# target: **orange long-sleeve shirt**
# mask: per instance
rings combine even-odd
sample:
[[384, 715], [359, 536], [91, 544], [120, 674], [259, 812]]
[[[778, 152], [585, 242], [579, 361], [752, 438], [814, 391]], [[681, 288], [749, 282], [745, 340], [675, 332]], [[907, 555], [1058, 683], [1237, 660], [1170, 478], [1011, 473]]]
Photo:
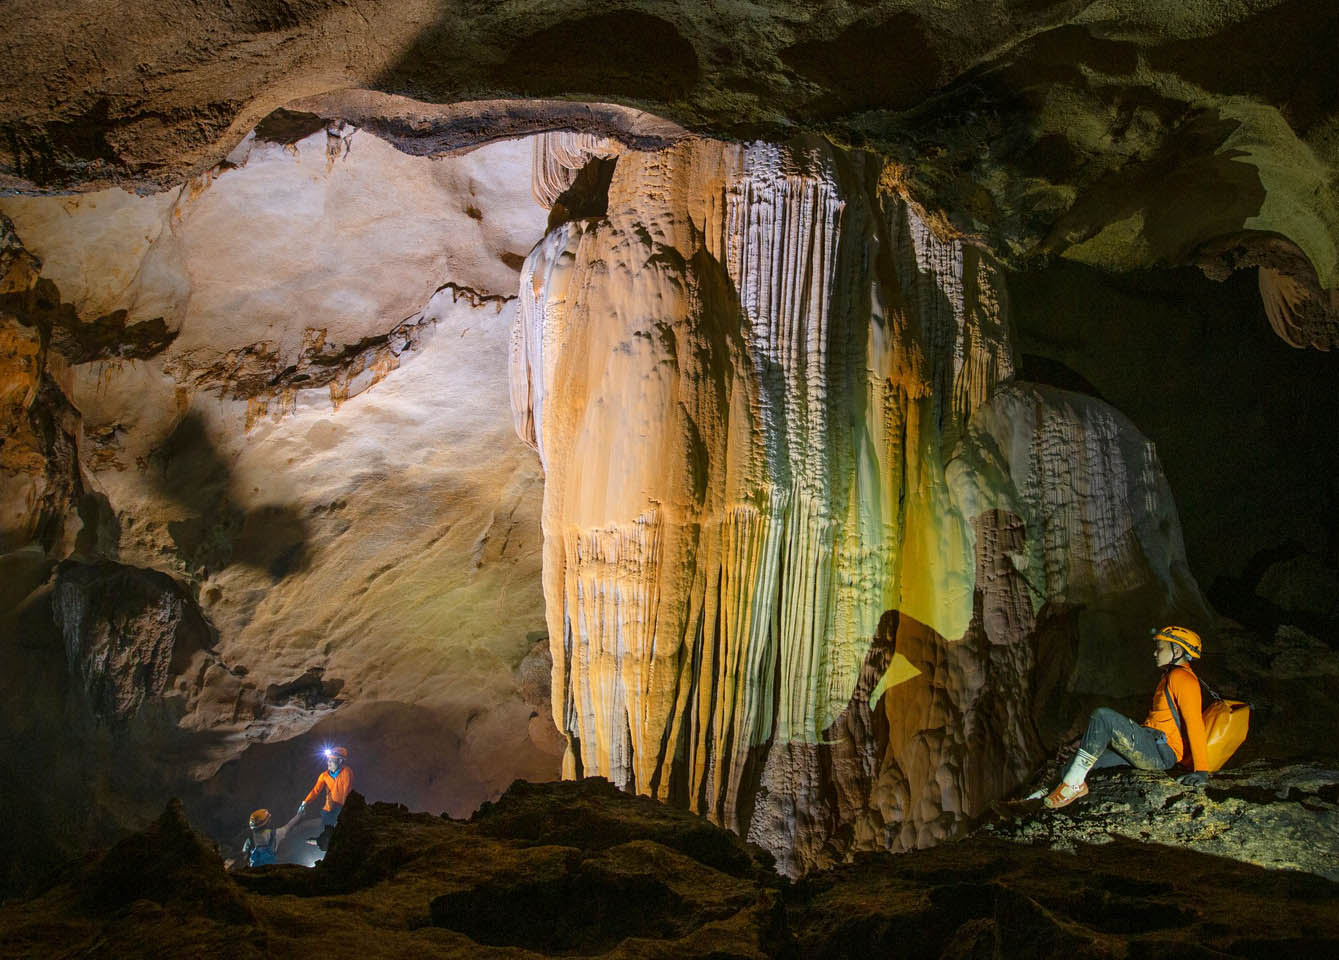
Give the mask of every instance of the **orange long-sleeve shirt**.
[[326, 793], [326, 799], [322, 809], [326, 811], [332, 811], [332, 804], [343, 805], [352, 786], [352, 770], [345, 764], [333, 778], [328, 771], [322, 771], [311, 790], [304, 800], [304, 804], [310, 804], [324, 789]]
[[[1191, 669], [1183, 665], [1170, 670], [1156, 688], [1151, 709], [1143, 725], [1164, 733], [1168, 744], [1180, 763], [1185, 757], [1187, 739], [1193, 764], [1187, 764], [1197, 771], [1206, 769], [1207, 748], [1202, 713], [1202, 699], [1199, 681]], [[1167, 702], [1167, 689], [1169, 688], [1185, 729], [1184, 739]]]

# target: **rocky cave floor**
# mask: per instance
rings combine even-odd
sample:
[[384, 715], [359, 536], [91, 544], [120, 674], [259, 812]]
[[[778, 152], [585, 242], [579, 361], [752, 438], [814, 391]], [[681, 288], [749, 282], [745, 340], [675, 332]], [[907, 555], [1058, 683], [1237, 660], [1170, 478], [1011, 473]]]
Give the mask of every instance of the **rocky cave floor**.
[[[853, 863], [791, 882], [775, 873], [770, 855], [696, 816], [618, 791], [602, 779], [536, 784], [520, 781], [466, 822], [352, 796], [325, 859], [313, 869], [293, 864], [228, 870], [216, 844], [194, 831], [176, 800], [148, 828], [64, 868], [22, 898], [0, 902], [0, 958], [103, 957], [469, 957], [587, 956], [689, 958], [986, 957], [1339, 957], [1339, 763], [1329, 706], [1339, 699], [1339, 659], [1328, 620], [1309, 633], [1292, 624], [1249, 629], [1224, 619], [1216, 625], [1214, 655], [1203, 671], [1225, 696], [1250, 697], [1254, 707], [1251, 735], [1233, 760], [1203, 788], [1184, 787], [1168, 774], [1103, 770], [1090, 777], [1091, 796], [1059, 812], [1021, 798], [1054, 781], [1070, 752], [1065, 748], [961, 840], [913, 853], [862, 855]], [[1052, 742], [1075, 736], [1089, 703], [1074, 701], [1073, 724]], [[1134, 715], [1140, 704], [1114, 704]]]
[[1094, 796], [1065, 811], [1043, 812], [1038, 803], [1002, 805], [970, 838], [911, 854], [861, 856], [852, 864], [791, 882], [775, 875], [768, 855], [704, 820], [618, 791], [602, 780], [533, 784], [521, 781], [466, 822], [351, 797], [325, 860], [312, 869], [292, 865], [228, 872], [215, 848], [193, 831], [175, 800], [152, 826], [67, 871], [41, 896], [0, 906], [0, 957], [488, 957], [584, 956], [689, 958], [964, 957], [1331, 957], [1339, 955], [1339, 771], [1255, 761], [1214, 778], [1206, 790], [1183, 788], [1168, 777], [1121, 771], [1094, 778]]

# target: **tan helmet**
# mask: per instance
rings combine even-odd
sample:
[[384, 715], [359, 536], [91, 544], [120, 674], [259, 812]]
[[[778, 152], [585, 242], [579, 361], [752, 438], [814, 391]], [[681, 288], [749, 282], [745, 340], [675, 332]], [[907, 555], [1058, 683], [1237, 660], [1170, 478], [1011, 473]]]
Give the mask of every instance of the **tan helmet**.
[[1184, 627], [1172, 625], [1163, 627], [1155, 633], [1155, 639], [1162, 640], [1174, 645], [1181, 647], [1190, 658], [1197, 659], [1202, 656], [1202, 641], [1200, 635], [1194, 631]]
[[249, 819], [249, 829], [255, 829], [263, 827], [269, 823], [271, 815], [268, 810], [264, 808], [260, 808], [251, 813]]

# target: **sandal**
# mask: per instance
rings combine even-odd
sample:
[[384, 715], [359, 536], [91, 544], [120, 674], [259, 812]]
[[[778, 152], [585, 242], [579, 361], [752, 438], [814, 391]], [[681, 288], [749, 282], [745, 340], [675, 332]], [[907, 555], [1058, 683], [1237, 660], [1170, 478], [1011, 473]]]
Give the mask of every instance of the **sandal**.
[[1086, 783], [1081, 783], [1076, 786], [1070, 786], [1062, 781], [1043, 801], [1046, 808], [1057, 809], [1067, 806], [1077, 800], [1088, 795], [1089, 791]]

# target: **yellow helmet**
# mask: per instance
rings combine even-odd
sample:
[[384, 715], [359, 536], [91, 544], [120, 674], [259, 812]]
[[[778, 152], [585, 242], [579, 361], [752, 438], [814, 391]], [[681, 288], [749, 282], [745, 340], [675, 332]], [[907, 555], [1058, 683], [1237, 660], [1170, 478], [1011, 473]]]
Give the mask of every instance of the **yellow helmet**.
[[249, 829], [255, 829], [263, 827], [270, 821], [270, 814], [268, 810], [264, 808], [260, 808], [251, 813], [249, 819]]
[[1190, 658], [1197, 659], [1202, 656], [1202, 641], [1200, 635], [1194, 631], [1181, 626], [1166, 626], [1155, 632], [1155, 639], [1162, 640], [1174, 645], [1181, 647]]

